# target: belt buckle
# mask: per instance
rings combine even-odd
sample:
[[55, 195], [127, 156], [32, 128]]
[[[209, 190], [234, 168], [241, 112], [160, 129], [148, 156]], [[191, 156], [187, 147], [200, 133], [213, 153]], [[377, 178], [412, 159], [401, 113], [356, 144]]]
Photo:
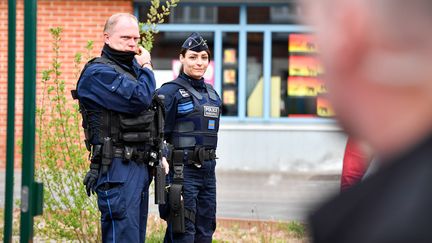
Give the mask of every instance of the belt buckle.
[[130, 161], [131, 160], [134, 153], [133, 149], [134, 151], [133, 147], [125, 146], [124, 149], [124, 157], [126, 161]]

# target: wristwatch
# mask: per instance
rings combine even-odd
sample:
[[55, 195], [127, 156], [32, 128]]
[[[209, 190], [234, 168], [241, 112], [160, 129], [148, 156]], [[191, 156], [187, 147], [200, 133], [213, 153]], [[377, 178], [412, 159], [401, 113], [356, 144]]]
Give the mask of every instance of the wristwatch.
[[140, 66], [143, 68], [144, 68], [145, 65], [150, 65], [153, 70], [153, 65], [151, 61], [149, 61], [144, 63]]

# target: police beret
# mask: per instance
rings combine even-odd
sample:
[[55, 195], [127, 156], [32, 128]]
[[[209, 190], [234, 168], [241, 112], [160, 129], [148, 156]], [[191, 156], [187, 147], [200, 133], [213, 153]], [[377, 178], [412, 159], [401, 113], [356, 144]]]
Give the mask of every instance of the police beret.
[[198, 52], [209, 50], [208, 46], [206, 42], [200, 34], [196, 32], [193, 32], [185, 41], [182, 46], [182, 48]]

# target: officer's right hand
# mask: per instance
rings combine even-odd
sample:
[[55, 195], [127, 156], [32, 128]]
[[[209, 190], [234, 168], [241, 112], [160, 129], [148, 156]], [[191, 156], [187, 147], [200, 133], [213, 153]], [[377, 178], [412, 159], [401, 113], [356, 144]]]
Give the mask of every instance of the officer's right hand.
[[[135, 55], [135, 58], [140, 66], [142, 66], [146, 64], [147, 63], [151, 65], [151, 54], [145, 49], [141, 46], [139, 46], [139, 54]], [[149, 67], [147, 64], [146, 67]]]
[[97, 182], [98, 176], [98, 170], [94, 169], [90, 169], [85, 176], [83, 183], [86, 187], [86, 191], [88, 196], [90, 197], [92, 192], [93, 195], [94, 193], [95, 195], [95, 191], [94, 189]]
[[165, 174], [168, 174], [169, 172], [169, 165], [167, 159], [164, 157], [163, 156], [161, 161], [162, 165], [163, 169], [164, 167]]

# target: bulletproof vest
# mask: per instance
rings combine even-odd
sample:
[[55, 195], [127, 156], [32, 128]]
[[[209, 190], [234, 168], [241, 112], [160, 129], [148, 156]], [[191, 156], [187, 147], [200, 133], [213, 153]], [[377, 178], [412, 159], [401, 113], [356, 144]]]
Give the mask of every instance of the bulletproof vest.
[[[206, 92], [199, 92], [194, 88], [193, 88], [189, 82], [181, 78], [178, 78], [172, 82], [186, 89], [191, 95], [193, 105], [193, 111], [187, 113], [176, 117], [175, 126], [171, 134], [170, 140], [169, 142], [176, 148], [189, 148], [197, 146], [203, 146], [207, 148], [216, 148], [217, 144], [217, 136], [219, 125], [220, 113], [219, 98], [211, 85], [206, 84]], [[192, 104], [184, 104], [191, 106]]]
[[[80, 113], [81, 113], [83, 119], [82, 126], [84, 129], [87, 149], [90, 150], [90, 144], [103, 144], [104, 138], [108, 137], [112, 139], [114, 145], [119, 146], [143, 146], [143, 143], [150, 144], [154, 142], [154, 139], [157, 135], [156, 113], [155, 109], [151, 108], [137, 115], [135, 114], [126, 114], [108, 110], [96, 104], [92, 107], [84, 104], [80, 101], [76, 90], [71, 90], [72, 97], [79, 100]], [[112, 67], [118, 72], [126, 75], [131, 79], [137, 81], [133, 75], [123, 69], [118, 65], [106, 58], [102, 57], [97, 57], [89, 61], [84, 68], [79, 79], [80, 80], [82, 75], [88, 66], [95, 63], [102, 63]]]

